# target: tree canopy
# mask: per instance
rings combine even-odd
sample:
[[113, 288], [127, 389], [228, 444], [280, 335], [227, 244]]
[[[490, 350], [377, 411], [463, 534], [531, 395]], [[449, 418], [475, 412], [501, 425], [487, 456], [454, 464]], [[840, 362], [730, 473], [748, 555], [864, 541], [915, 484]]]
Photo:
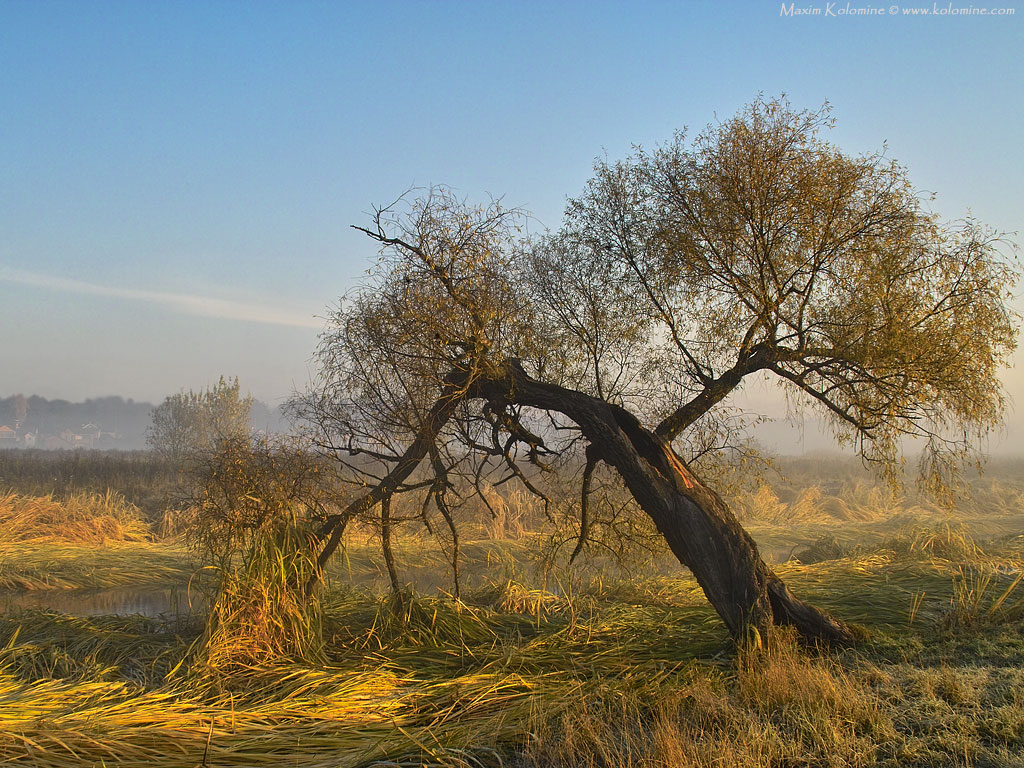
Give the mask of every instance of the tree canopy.
[[[996, 373], [1015, 347], [1017, 319], [1007, 305], [1016, 272], [999, 251], [999, 236], [972, 220], [943, 225], [916, 193], [903, 167], [879, 154], [851, 158], [819, 137], [830, 122], [827, 110], [799, 113], [781, 101], [757, 101], [735, 118], [707, 129], [689, 143], [682, 132], [664, 146], [614, 164], [600, 162], [583, 195], [570, 203], [564, 229], [550, 241], [549, 260], [583, 264], [601, 274], [635, 313], [662, 367], [655, 374], [665, 384], [670, 403], [655, 426], [659, 435], [673, 440], [739, 385], [744, 377], [764, 370], [806, 395], [841, 434], [853, 438], [863, 455], [889, 463], [896, 457], [901, 436], [925, 437], [933, 450], [963, 450], [974, 436], [999, 423], [1004, 401]], [[593, 347], [599, 333], [614, 334], [614, 325], [597, 326], [580, 341]], [[585, 290], [599, 287], [590, 279]]]
[[168, 397], [153, 412], [151, 426], [147, 433], [147, 444], [165, 457], [178, 462], [197, 452], [209, 452], [219, 440], [248, 436], [250, 432], [250, 413], [254, 399], [250, 396], [242, 397], [238, 378], [227, 380], [222, 375], [216, 385], [197, 392], [193, 391], [183, 392]]
[[457, 564], [457, 527], [451, 509], [461, 495], [480, 488], [481, 477], [513, 478], [541, 496], [543, 470], [574, 456], [581, 467], [580, 544], [587, 538], [587, 503], [595, 471], [607, 466], [695, 575], [731, 629], [785, 620], [809, 635], [846, 636], [844, 627], [795, 600], [763, 562], [721, 498], [685, 464], [693, 444], [724, 428], [723, 401], [751, 375], [770, 375], [817, 410], [867, 459], [892, 467], [906, 438], [924, 438], [934, 468], [962, 455], [1000, 419], [1004, 402], [997, 375], [1017, 343], [1016, 317], [1007, 303], [1017, 273], [997, 234], [972, 220], [944, 224], [926, 208], [903, 167], [880, 154], [851, 157], [822, 139], [829, 112], [794, 110], [785, 100], [757, 100], [732, 119], [617, 162], [600, 161], [582, 194], [569, 202], [563, 227], [537, 238], [524, 235], [525, 216], [496, 202], [473, 207], [442, 186], [379, 209], [365, 233], [381, 245], [381, 257], [365, 282], [343, 299], [320, 343], [320, 377], [299, 408], [316, 427], [316, 437], [367, 489], [349, 508], [327, 520], [322, 558], [330, 556], [348, 519], [380, 508], [386, 516], [392, 495], [417, 489], [448, 524]]

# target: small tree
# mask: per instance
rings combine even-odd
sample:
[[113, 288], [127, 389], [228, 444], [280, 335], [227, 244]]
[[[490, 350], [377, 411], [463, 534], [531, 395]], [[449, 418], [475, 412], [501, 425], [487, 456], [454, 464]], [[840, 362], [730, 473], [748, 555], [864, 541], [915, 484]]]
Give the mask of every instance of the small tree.
[[948, 466], [1000, 419], [1004, 401], [996, 374], [1016, 345], [1017, 318], [1007, 304], [1017, 270], [998, 250], [999, 237], [972, 221], [944, 226], [922, 206], [903, 168], [879, 155], [852, 158], [819, 138], [829, 113], [795, 111], [784, 101], [756, 101], [734, 119], [710, 127], [690, 143], [682, 133], [664, 147], [612, 164], [600, 161], [582, 197], [571, 201], [559, 233], [523, 243], [516, 215], [496, 204], [476, 209], [438, 188], [408, 207], [381, 208], [365, 233], [381, 244], [381, 259], [368, 281], [345, 300], [320, 344], [320, 380], [302, 404], [323, 448], [334, 453], [366, 491], [324, 525], [321, 562], [332, 554], [349, 519], [379, 507], [386, 524], [391, 497], [409, 491], [424, 492], [457, 537], [451, 500], [480, 486], [480, 478], [500, 472], [543, 497], [542, 476], [555, 462], [578, 459], [581, 545], [588, 539], [588, 509], [598, 473], [625, 488], [697, 580], [733, 635], [789, 623], [807, 638], [850, 639], [846, 625], [796, 598], [766, 563], [725, 502], [684, 459], [721, 416], [723, 401], [750, 376], [770, 375], [824, 416], [866, 459], [891, 468], [906, 437], [924, 440], [930, 468]]
[[280, 527], [306, 528], [323, 522], [327, 509], [337, 504], [332, 484], [333, 476], [324, 460], [295, 438], [237, 435], [219, 439], [213, 449], [198, 455], [190, 467], [190, 475], [195, 487], [190, 499], [190, 509], [185, 534], [186, 540], [206, 564], [225, 570], [236, 569], [240, 563], [248, 560], [258, 538]]
[[323, 520], [325, 508], [333, 504], [332, 474], [321, 459], [296, 440], [238, 435], [219, 439], [213, 449], [197, 455], [189, 469], [195, 488], [183, 529], [186, 541], [216, 576], [203, 648], [207, 669], [220, 671], [270, 662], [283, 657], [316, 659], [321, 648], [319, 601], [309, 598], [305, 587], [317, 572], [315, 529]]
[[152, 424], [147, 433], [147, 444], [164, 457], [180, 465], [192, 454], [212, 451], [219, 440], [248, 436], [250, 432], [250, 413], [254, 400], [251, 396], [241, 397], [238, 377], [228, 380], [222, 376], [214, 387], [195, 392], [191, 390], [167, 397], [164, 402], [153, 411]]

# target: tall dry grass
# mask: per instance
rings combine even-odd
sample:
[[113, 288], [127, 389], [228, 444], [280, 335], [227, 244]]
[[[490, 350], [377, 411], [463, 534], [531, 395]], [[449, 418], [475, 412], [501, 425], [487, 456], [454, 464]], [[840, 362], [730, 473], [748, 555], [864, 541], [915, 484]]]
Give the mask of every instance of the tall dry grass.
[[156, 520], [171, 501], [181, 494], [181, 477], [179, 468], [150, 451], [95, 450], [91, 451], [49, 451], [34, 449], [0, 451], [0, 487], [27, 496], [53, 496], [61, 500], [82, 492], [101, 493], [113, 490], [138, 507], [147, 520]]
[[867, 482], [859, 481], [851, 484], [844, 484], [833, 495], [819, 485], [808, 486], [791, 493], [787, 502], [781, 499], [778, 490], [764, 483], [752, 492], [737, 494], [731, 501], [741, 520], [779, 525], [796, 523], [805, 524], [816, 524], [878, 521], [906, 512], [911, 505], [901, 496], [888, 489]]
[[290, 661], [314, 664], [323, 663], [323, 646], [319, 597], [305, 593], [305, 586], [316, 571], [317, 565], [309, 532], [294, 519], [268, 521], [251, 537], [247, 550], [241, 558], [218, 567], [211, 566], [217, 577], [208, 600], [210, 607], [206, 630], [192, 665], [201, 677], [213, 677], [219, 682], [253, 668]]
[[57, 499], [52, 496], [25, 496], [10, 492], [0, 495], [0, 543], [29, 542], [70, 542], [92, 545], [101, 545], [111, 542], [133, 542], [152, 540], [151, 528], [136, 506], [127, 501], [119, 493], [109, 490], [103, 493], [82, 492], [73, 494], [64, 499]]
[[703, 768], [807, 765], [812, 766], [874, 766], [881, 744], [897, 736], [892, 717], [837, 660], [801, 650], [792, 634], [780, 631], [763, 641], [740, 649], [732, 669], [693, 666], [673, 685], [654, 689], [639, 675], [603, 681], [578, 706], [565, 708], [556, 719], [539, 713], [524, 748], [527, 765], [545, 768], [638, 768], [680, 766]]

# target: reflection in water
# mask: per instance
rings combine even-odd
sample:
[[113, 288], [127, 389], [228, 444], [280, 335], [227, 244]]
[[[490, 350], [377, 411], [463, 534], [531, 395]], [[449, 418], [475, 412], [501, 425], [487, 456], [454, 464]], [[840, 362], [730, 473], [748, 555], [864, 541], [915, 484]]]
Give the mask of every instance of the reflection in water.
[[187, 589], [172, 587], [119, 587], [103, 589], [48, 590], [0, 590], [0, 615], [14, 610], [33, 609], [51, 610], [79, 616], [116, 615], [133, 615], [138, 614], [149, 617], [167, 617], [186, 616], [199, 610], [201, 600], [194, 592], [191, 596], [191, 608]]
[[[26, 609], [58, 611], [72, 616], [139, 615], [154, 618], [175, 618], [203, 613], [204, 603], [200, 590], [193, 588], [190, 593], [186, 586], [149, 586], [140, 587], [122, 587], [95, 589], [0, 590], [0, 615]], [[422, 595], [450, 594], [453, 589], [452, 578], [443, 563], [428, 560], [420, 563], [404, 563], [400, 570], [400, 582]], [[383, 570], [366, 567], [356, 570], [337, 568], [325, 578], [325, 588], [353, 588], [383, 595], [390, 589], [390, 583]], [[515, 576], [507, 563], [494, 562], [488, 557], [466, 562], [462, 571], [461, 585], [464, 590], [471, 590], [492, 582], [502, 582]], [[520, 573], [514, 577], [534, 580], [543, 578], [537, 569], [520, 564]], [[559, 593], [559, 586], [548, 583], [547, 590]]]

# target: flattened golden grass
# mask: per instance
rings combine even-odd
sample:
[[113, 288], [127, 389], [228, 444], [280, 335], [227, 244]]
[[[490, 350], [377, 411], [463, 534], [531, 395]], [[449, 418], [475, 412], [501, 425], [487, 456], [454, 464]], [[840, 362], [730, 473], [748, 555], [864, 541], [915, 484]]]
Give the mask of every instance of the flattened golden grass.
[[95, 545], [60, 541], [34, 540], [33, 541], [0, 543], [0, 589], [26, 590], [104, 588], [166, 584], [180, 585], [187, 583], [196, 568], [179, 545], [157, 542], [114, 542], [101, 547]]
[[[977, 545], [964, 529], [927, 519], [897, 519], [888, 507], [872, 523], [855, 516], [857, 495], [845, 492], [841, 497], [856, 531], [869, 531], [861, 547], [815, 564], [783, 563], [777, 570], [798, 594], [866, 627], [871, 633], [863, 648], [836, 656], [801, 648], [785, 632], [735, 650], [692, 578], [683, 573], [637, 580], [568, 580], [554, 593], [528, 572], [529, 536], [508, 544], [467, 542], [468, 568], [492, 580], [464, 591], [464, 603], [438, 593], [384, 598], [344, 588], [326, 596], [320, 618], [304, 615], [272, 610], [294, 581], [267, 579], [267, 572], [288, 573], [286, 551], [269, 549], [251, 584], [226, 582], [217, 651], [230, 661], [221, 677], [199, 674], [201, 626], [169, 626], [135, 617], [77, 619], [34, 613], [0, 620], [0, 707], [0, 762], [44, 768], [85, 765], [166, 766], [417, 766], [660, 766], [879, 766], [1016, 765], [1024, 751], [1024, 683], [1019, 570], [1024, 563], [1024, 537]], [[808, 520], [824, 505], [828, 531], [842, 509], [830, 510], [828, 498], [793, 495], [788, 503], [805, 503]], [[322, 629], [322, 657], [295, 654], [318, 621]], [[424, 549], [413, 538], [399, 557], [407, 572], [422, 567]], [[812, 542], [823, 530], [818, 522], [776, 529]], [[252, 654], [255, 644], [275, 621], [278, 645]], [[348, 565], [357, 572], [373, 567], [357, 546]], [[1005, 504], [1020, 504], [1019, 496], [1002, 495], [993, 508], [1008, 521]]]
[[153, 540], [150, 527], [136, 507], [119, 494], [109, 490], [104, 493], [77, 493], [60, 500], [51, 496], [24, 496], [11, 492], [0, 495], [0, 543], [53, 541], [101, 545], [113, 542], [136, 542]]

